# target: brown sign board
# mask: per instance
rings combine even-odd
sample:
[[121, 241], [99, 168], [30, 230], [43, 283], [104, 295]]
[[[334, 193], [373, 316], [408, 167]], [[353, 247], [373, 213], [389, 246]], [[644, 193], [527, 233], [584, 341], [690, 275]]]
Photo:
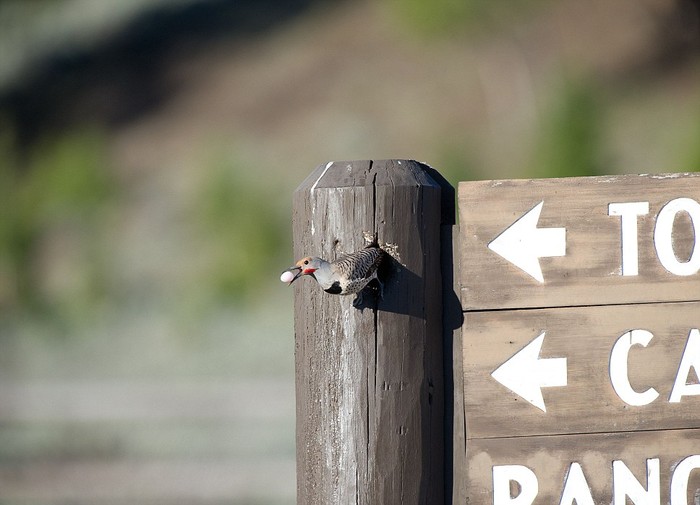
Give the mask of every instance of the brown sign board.
[[459, 186], [459, 207], [462, 267], [461, 290], [462, 305], [467, 310], [657, 302], [700, 300], [700, 246], [696, 246], [695, 235], [700, 235], [700, 174], [657, 175], [463, 182]]
[[[486, 311], [467, 314], [463, 332], [466, 424], [471, 438], [483, 438], [672, 429], [700, 427], [700, 387], [692, 384], [697, 381], [694, 364], [700, 368], [700, 302], [652, 304], [541, 309], [518, 311]], [[640, 336], [649, 340], [642, 343]]]
[[459, 184], [461, 270], [460, 289], [465, 318], [462, 331], [466, 441], [466, 503], [503, 505], [686, 504], [700, 500], [700, 247], [700, 174], [471, 182]]
[[[498, 503], [550, 505], [590, 504], [601, 505], [651, 504], [694, 505], [700, 484], [700, 471], [696, 470], [699, 429], [666, 431], [661, 437], [658, 432], [648, 431], [619, 433], [585, 434], [575, 436], [548, 436], [526, 437], [516, 442], [508, 438], [480, 439], [471, 441], [468, 468], [469, 481], [467, 503], [483, 505]], [[534, 501], [507, 489], [508, 498], [501, 499], [509, 476], [519, 477], [513, 481], [522, 485], [521, 493], [529, 492], [532, 483], [537, 482], [537, 491]], [[500, 496], [494, 496], [494, 483]]]

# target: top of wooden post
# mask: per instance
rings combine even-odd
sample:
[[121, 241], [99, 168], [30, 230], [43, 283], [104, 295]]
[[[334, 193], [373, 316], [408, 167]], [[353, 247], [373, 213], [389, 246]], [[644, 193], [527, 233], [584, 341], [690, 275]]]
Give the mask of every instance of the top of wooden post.
[[455, 225], [455, 190], [441, 174], [428, 165], [412, 160], [391, 160], [332, 161], [319, 165], [299, 186], [295, 192], [312, 191], [319, 189], [365, 186], [416, 186], [433, 187], [441, 190], [441, 224]]

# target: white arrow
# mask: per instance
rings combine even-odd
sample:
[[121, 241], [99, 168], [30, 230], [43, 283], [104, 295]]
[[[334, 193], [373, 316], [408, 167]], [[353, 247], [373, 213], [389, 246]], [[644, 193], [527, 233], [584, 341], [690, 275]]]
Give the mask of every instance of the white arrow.
[[567, 358], [554, 358], [540, 359], [539, 355], [545, 335], [544, 330], [540, 335], [499, 367], [491, 374], [494, 379], [545, 413], [546, 409], [541, 388], [563, 386], [567, 386]]
[[528, 274], [541, 283], [545, 283], [539, 261], [540, 257], [566, 256], [566, 228], [536, 228], [544, 202], [542, 201], [507, 228], [487, 245], [487, 247]]

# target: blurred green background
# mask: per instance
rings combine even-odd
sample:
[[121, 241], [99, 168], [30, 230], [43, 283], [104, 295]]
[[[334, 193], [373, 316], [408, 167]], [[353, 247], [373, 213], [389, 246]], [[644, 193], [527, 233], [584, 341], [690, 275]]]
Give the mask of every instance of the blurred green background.
[[298, 184], [321, 162], [345, 159], [413, 158], [433, 165], [451, 181], [695, 170], [700, 166], [700, 2], [669, 0], [526, 0], [386, 0], [374, 1], [290, 0], [0, 0], [0, 504], [290, 504], [295, 502], [292, 294], [277, 278], [291, 262], [291, 195]]

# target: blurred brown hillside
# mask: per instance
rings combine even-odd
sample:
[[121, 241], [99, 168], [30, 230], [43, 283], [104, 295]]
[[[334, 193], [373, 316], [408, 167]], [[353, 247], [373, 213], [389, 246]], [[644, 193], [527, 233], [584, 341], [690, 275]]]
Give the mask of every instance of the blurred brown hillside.
[[297, 185], [320, 163], [344, 159], [414, 158], [431, 164], [453, 182], [469, 178], [537, 177], [697, 170], [700, 166], [700, 3], [689, 0], [530, 0], [516, 4], [502, 0], [435, 1], [245, 0], [0, 0], [0, 333], [0, 503], [73, 504], [295, 503], [292, 293], [277, 281], [279, 272], [291, 264], [291, 196]]
[[[298, 0], [294, 2], [142, 1], [143, 7], [113, 26], [65, 49], [50, 45], [29, 61], [40, 63], [4, 79], [2, 109], [21, 140], [32, 140], [46, 131], [90, 125], [109, 129], [119, 167], [176, 164], [222, 145], [261, 161], [271, 170], [282, 164], [294, 170], [293, 182], [322, 160], [365, 157], [418, 157], [438, 166], [460, 156], [480, 176], [526, 176], [535, 169], [538, 147], [558, 112], [588, 98], [600, 110], [599, 127], [608, 137], [599, 150], [605, 151], [607, 171], [654, 171], [676, 161], [670, 153], [680, 151], [684, 140], [674, 126], [689, 132], [695, 125], [695, 76], [699, 43], [697, 2], [671, 0], [567, 2], [530, 1], [512, 13], [499, 2], [474, 14], [458, 12], [444, 31], [420, 29], [421, 25], [433, 26], [419, 16], [437, 16], [452, 4], [445, 1], [426, 7], [417, 0], [395, 0], [377, 3]], [[658, 133], [659, 120], [672, 140], [662, 137], [650, 145], [646, 140]], [[655, 152], [635, 153], [635, 141], [642, 141]], [[83, 28], [79, 11], [71, 29]]]

